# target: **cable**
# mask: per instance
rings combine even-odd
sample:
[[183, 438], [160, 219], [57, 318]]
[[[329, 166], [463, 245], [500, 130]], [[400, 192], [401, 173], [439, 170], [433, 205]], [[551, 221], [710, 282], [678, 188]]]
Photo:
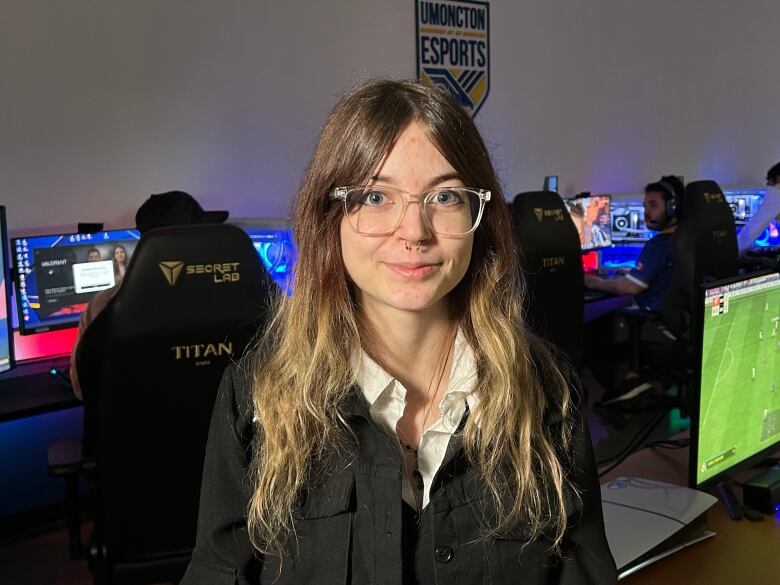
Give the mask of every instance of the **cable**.
[[[655, 424], [654, 419], [649, 419], [626, 444], [624, 447], [614, 454], [596, 462], [596, 466], [600, 466], [613, 460], [620, 457], [625, 451], [635, 448], [635, 443], [638, 443], [642, 434], [646, 429], [648, 425]], [[663, 411], [664, 414], [669, 411]]]
[[679, 438], [681, 439], [670, 440], [672, 439], [660, 440], [656, 441], [646, 444], [645, 447], [652, 448], [679, 449], [685, 448], [690, 446], [690, 438]]
[[658, 415], [644, 426], [622, 451], [612, 458], [605, 460], [616, 459], [615, 461], [602, 470], [599, 469], [598, 476], [601, 477], [622, 463], [627, 457], [633, 453], [637, 445], [644, 442], [661, 420], [670, 412], [671, 408], [666, 408]]

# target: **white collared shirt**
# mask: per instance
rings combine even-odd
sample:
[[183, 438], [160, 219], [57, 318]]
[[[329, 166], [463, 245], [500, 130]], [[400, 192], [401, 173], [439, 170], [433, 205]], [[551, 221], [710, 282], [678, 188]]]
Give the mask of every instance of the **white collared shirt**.
[[[450, 438], [457, 429], [466, 411], [466, 404], [472, 410], [477, 401], [473, 392], [477, 382], [476, 355], [459, 329], [454, 344], [453, 361], [446, 391], [440, 402], [440, 417], [423, 432], [417, 454], [418, 469], [423, 479], [422, 507], [427, 506], [430, 498], [430, 488], [434, 477], [442, 464]], [[407, 391], [401, 383], [393, 377], [363, 351], [357, 381], [370, 407], [369, 411], [372, 419], [392, 437], [396, 437], [396, 426], [405, 409]], [[417, 510], [417, 504], [409, 475], [405, 472], [402, 487], [402, 496], [404, 501]]]

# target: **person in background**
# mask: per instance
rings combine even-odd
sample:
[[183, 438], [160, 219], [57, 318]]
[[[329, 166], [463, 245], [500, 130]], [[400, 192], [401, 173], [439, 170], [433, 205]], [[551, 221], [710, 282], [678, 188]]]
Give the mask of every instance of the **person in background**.
[[671, 242], [678, 225], [677, 210], [684, 194], [684, 185], [678, 177], [669, 175], [656, 182], [648, 184], [645, 188], [643, 201], [645, 222], [647, 229], [658, 232], [645, 244], [640, 253], [636, 265], [626, 275], [616, 279], [606, 279], [590, 274], [585, 274], [585, 287], [620, 295], [634, 295], [634, 301], [639, 307], [651, 310], [660, 311], [662, 300], [671, 279]]
[[96, 248], [92, 248], [88, 250], [87, 255], [87, 262], [96, 262], [101, 260], [101, 256], [99, 250]]
[[599, 209], [596, 220], [593, 224], [591, 230], [592, 245], [595, 247], [600, 247], [607, 246], [611, 243], [610, 234], [610, 218], [609, 213], [602, 209]]
[[301, 583], [476, 583], [498, 585], [516, 583], [521, 573], [524, 584], [615, 584], [617, 572], [605, 538], [598, 480], [576, 375], [553, 350], [531, 334], [523, 323], [523, 292], [507, 207], [486, 147], [468, 113], [440, 88], [409, 81], [377, 80], [353, 90], [340, 100], [326, 121], [296, 199], [293, 223], [297, 253], [292, 297], [281, 296], [253, 357], [226, 371], [214, 410], [204, 467], [196, 547], [181, 585]]
[[126, 272], [129, 260], [129, 256], [125, 247], [122, 244], [115, 246], [113, 256], [113, 261], [115, 282], [118, 283], [122, 281]]
[[744, 255], [751, 247], [754, 241], [760, 236], [763, 231], [769, 224], [772, 219], [780, 220], [780, 162], [771, 167], [767, 173], [766, 180], [766, 184], [768, 188], [761, 204], [757, 211], [745, 224], [739, 232], [737, 236], [737, 241], [740, 254]]
[[[645, 224], [648, 229], [657, 232], [643, 247], [638, 257], [636, 265], [626, 275], [608, 280], [595, 275], [585, 274], [585, 286], [619, 295], [633, 295], [633, 302], [638, 308], [660, 312], [663, 298], [671, 280], [672, 269], [671, 260], [672, 239], [677, 229], [679, 210], [684, 193], [685, 186], [677, 176], [667, 175], [658, 181], [646, 185], [643, 203]], [[612, 313], [607, 313], [586, 325], [585, 362], [605, 391], [598, 405], [623, 407], [653, 388], [652, 383], [639, 373], [630, 368], [626, 343], [616, 343], [615, 332], [626, 330], [616, 325], [616, 316]]]
[[[222, 223], [228, 219], [228, 211], [205, 211], [193, 196], [183, 191], [171, 191], [163, 193], [151, 195], [138, 210], [136, 214], [136, 227], [142, 236], [151, 229], [168, 226], [204, 223]], [[129, 255], [123, 245], [117, 245], [114, 250], [114, 265], [116, 284], [112, 287], [98, 292], [91, 300], [86, 309], [81, 315], [76, 339], [71, 352], [70, 369], [70, 377], [74, 393], [79, 400], [83, 399], [76, 369], [76, 357], [79, 341], [84, 332], [112, 297], [120, 285], [128, 268]]]

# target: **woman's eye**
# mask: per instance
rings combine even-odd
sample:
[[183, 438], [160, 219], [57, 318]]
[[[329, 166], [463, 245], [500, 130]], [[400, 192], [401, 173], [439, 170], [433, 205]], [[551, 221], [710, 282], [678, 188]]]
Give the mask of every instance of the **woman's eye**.
[[460, 194], [454, 191], [449, 190], [447, 191], [442, 191], [437, 193], [434, 200], [435, 203], [441, 205], [453, 205], [462, 202]]
[[376, 206], [381, 205], [387, 202], [387, 196], [383, 192], [379, 191], [369, 191], [364, 194], [362, 203], [366, 205]]

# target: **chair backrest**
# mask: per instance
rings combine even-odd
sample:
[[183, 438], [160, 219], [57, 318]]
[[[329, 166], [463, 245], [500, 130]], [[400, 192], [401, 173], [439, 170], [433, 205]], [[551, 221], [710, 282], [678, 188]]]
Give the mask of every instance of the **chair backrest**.
[[519, 193], [514, 199], [511, 206], [513, 229], [528, 292], [526, 311], [528, 322], [532, 329], [553, 343], [570, 356], [576, 367], [581, 364], [583, 336], [584, 284], [580, 239], [576, 228], [560, 196], [556, 193], [548, 191]]
[[663, 321], [669, 330], [679, 337], [688, 329], [694, 310], [697, 287], [707, 280], [726, 278], [738, 274], [738, 250], [733, 213], [719, 185], [711, 180], [693, 181], [687, 185], [681, 208], [679, 224], [672, 243], [672, 276], [662, 304]]
[[123, 281], [112, 299], [85, 332], [79, 345], [76, 362], [85, 400], [85, 456], [94, 459], [96, 491], [95, 538], [111, 563], [135, 561], [185, 553], [194, 546], [202, 468], [210, 418], [221, 375], [230, 361], [241, 356], [252, 337], [263, 324], [271, 285], [247, 234], [232, 225], [197, 225], [160, 228], [142, 235]]

